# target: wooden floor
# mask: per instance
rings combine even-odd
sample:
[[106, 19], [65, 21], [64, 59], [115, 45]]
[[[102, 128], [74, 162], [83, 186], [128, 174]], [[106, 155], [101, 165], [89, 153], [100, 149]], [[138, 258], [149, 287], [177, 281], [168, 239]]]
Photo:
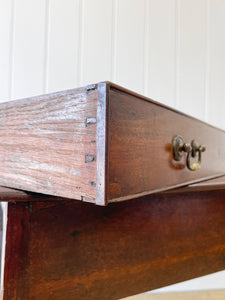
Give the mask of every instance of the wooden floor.
[[213, 290], [211, 291], [207, 291], [187, 292], [167, 293], [157, 294], [142, 294], [134, 296], [121, 299], [122, 300], [191, 300], [224, 300], [225, 298], [225, 290]]
[[[225, 290], [216, 290], [212, 291], [208, 291], [188, 292], [171, 293], [155, 294], [141, 294], [121, 299], [122, 300], [190, 300], [188, 299], [195, 300], [224, 300], [225, 298]], [[3, 292], [0, 292], [0, 300], [3, 300]]]

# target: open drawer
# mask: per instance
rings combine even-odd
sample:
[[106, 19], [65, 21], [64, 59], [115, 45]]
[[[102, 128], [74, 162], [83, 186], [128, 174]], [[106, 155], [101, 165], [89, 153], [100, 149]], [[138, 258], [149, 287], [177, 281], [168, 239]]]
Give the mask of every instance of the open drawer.
[[81, 88], [3, 103], [0, 104], [0, 185], [30, 191], [91, 202], [101, 205], [105, 205], [110, 202], [133, 198], [159, 191], [163, 191], [212, 178], [225, 174], [225, 132], [189, 116], [108, 82], [96, 84]]

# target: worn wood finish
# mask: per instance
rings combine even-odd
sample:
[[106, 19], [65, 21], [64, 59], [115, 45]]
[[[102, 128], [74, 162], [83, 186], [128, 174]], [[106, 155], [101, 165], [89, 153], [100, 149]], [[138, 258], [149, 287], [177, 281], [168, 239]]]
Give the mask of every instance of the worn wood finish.
[[[165, 193], [176, 193], [193, 192], [212, 191], [225, 189], [225, 176], [221, 176], [216, 178], [207, 180], [192, 184], [182, 187], [169, 190], [164, 192]], [[5, 202], [24, 202], [43, 201], [43, 199], [44, 195], [42, 194], [19, 190], [4, 187], [0, 186], [0, 201]], [[47, 196], [46, 194], [46, 200], [49, 201], [65, 201], [66, 199], [67, 198], [52, 196]]]
[[[0, 185], [18, 189], [91, 202], [100, 205], [105, 205], [110, 202], [129, 199], [160, 191], [163, 191], [220, 176], [225, 174], [225, 132], [139, 95], [108, 82], [101, 82], [87, 87], [20, 100], [0, 104]], [[195, 172], [188, 170], [186, 166], [185, 155], [181, 162], [175, 162], [172, 155], [172, 140], [175, 135], [182, 135], [186, 143], [195, 139], [198, 143], [206, 145], [206, 152], [202, 154], [202, 162], [201, 169]]]
[[109, 99], [109, 85], [105, 83], [98, 83], [98, 98], [97, 121], [97, 158], [96, 181], [96, 204], [102, 205], [106, 205], [107, 203], [108, 181], [107, 183], [108, 177], [108, 137], [108, 115], [109, 103], [108, 105]]
[[191, 300], [224, 300], [225, 298], [225, 290], [207, 290], [205, 291], [201, 291], [181, 292], [171, 292], [155, 294], [155, 293], [150, 294], [147, 293], [129, 297], [127, 297], [120, 300]]
[[143, 198], [111, 204], [105, 207], [94, 206], [91, 204], [73, 201], [55, 202], [44, 202], [48, 199], [43, 197], [43, 202], [24, 203], [9, 203], [8, 214], [8, 225], [6, 249], [5, 282], [5, 291], [4, 300], [29, 299], [69, 300], [80, 299], [117, 299], [221, 270], [225, 269], [225, 190], [205, 192], [176, 194], [164, 194], [150, 195]]
[[[110, 90], [109, 103], [108, 159], [109, 166], [108, 171], [109, 176], [108, 180], [109, 184], [108, 201], [115, 201], [129, 199], [154, 192], [165, 190], [218, 176], [225, 173], [225, 132], [208, 125], [198, 120], [182, 114], [148, 99], [122, 89], [112, 85]], [[201, 169], [197, 171], [190, 171], [186, 166], [186, 154], [181, 162], [177, 162], [173, 159], [172, 150], [172, 139], [177, 135], [181, 135], [185, 142], [191, 142], [194, 138], [198, 143], [206, 146], [206, 151], [202, 155], [202, 160]]]
[[82, 88], [20, 100], [3, 103], [0, 106], [0, 184], [6, 186], [35, 192], [86, 200], [90, 201], [94, 201], [96, 193], [95, 191], [96, 177], [96, 129], [97, 107], [97, 90], [95, 85], [87, 88]]
[[[225, 176], [221, 176], [216, 178], [207, 180], [192, 184], [182, 187], [169, 190], [164, 192], [165, 193], [173, 193], [196, 192], [221, 190], [225, 189]], [[30, 201], [28, 202], [39, 201], [43, 201], [43, 199], [44, 195], [42, 194], [29, 192], [0, 186], [0, 201], [5, 202], [23, 202]], [[65, 201], [66, 199], [67, 198], [52, 196], [46, 196], [46, 200], [49, 201]]]

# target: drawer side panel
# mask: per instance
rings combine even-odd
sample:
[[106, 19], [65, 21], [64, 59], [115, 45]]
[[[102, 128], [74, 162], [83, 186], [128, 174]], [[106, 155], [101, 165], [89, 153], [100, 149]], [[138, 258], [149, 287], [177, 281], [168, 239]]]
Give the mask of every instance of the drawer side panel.
[[96, 129], [97, 107], [97, 89], [93, 88], [81, 88], [20, 100], [8, 102], [0, 104], [0, 185], [30, 191], [60, 196], [64, 197], [94, 201], [95, 197], [96, 183]]

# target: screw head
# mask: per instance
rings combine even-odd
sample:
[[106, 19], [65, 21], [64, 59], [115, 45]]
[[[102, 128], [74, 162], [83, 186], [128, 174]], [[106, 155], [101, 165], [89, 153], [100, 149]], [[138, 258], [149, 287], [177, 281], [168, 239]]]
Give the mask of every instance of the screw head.
[[183, 151], [186, 152], [190, 152], [192, 149], [192, 147], [190, 143], [184, 143], [183, 147]]

